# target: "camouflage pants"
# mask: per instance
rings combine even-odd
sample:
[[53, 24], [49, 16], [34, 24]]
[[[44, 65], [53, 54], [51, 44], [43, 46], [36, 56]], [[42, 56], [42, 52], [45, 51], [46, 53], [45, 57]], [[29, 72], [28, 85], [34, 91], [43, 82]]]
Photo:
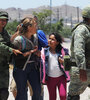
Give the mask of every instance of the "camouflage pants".
[[82, 82], [80, 81], [79, 70], [77, 67], [72, 67], [70, 71], [70, 80], [71, 78], [69, 88], [69, 93], [71, 96], [78, 95], [79, 95], [84, 92], [84, 91], [90, 83], [90, 69], [86, 70], [87, 72], [87, 81], [86, 82]]
[[9, 94], [8, 90], [9, 84], [9, 69], [2, 71], [0, 69], [0, 100], [7, 100]]

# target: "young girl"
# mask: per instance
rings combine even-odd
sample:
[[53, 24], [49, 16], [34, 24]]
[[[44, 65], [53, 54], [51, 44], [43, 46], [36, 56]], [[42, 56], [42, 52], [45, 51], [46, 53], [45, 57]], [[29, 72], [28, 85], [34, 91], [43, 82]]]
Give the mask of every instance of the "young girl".
[[[38, 46], [38, 50], [41, 50], [43, 48], [41, 47], [46, 47], [48, 45], [48, 41], [46, 37], [44, 32], [41, 30], [37, 30], [37, 33], [34, 35], [37, 35], [37, 40], [39, 41], [36, 41]], [[10, 85], [10, 89], [16, 99], [17, 92], [16, 85], [14, 81], [15, 80], [12, 80]], [[22, 24], [20, 24], [17, 26], [17, 30], [16, 33], [12, 36], [11, 41], [13, 41], [13, 40], [16, 36], [20, 34], [19, 31], [20, 28]], [[30, 96], [32, 96], [32, 100], [33, 100], [34, 96], [33, 98], [33, 91], [28, 81], [28, 85], [30, 90]], [[43, 100], [43, 91], [44, 93], [43, 89], [41, 89], [40, 100]], [[37, 20], [35, 15], [34, 18], [36, 22], [37, 25]], [[41, 68], [40, 67], [39, 64], [37, 69]], [[39, 69], [38, 72], [40, 71]], [[42, 85], [41, 87], [43, 88]], [[39, 63], [39, 62], [38, 61], [38, 63]], [[39, 77], [40, 79], [40, 76]], [[41, 84], [41, 83], [40, 82], [40, 84]], [[37, 90], [37, 92], [38, 92], [38, 91]], [[37, 93], [36, 94], [37, 96]]]
[[41, 97], [39, 97], [41, 94], [41, 86], [39, 78], [39, 74], [37, 68], [37, 51], [39, 55], [40, 51], [39, 53], [38, 48], [34, 45], [38, 45], [34, 42], [36, 42], [36, 39], [33, 38], [32, 42], [31, 40], [33, 35], [36, 34], [36, 28], [37, 30], [36, 25], [37, 25], [35, 20], [33, 19], [35, 18], [27, 17], [23, 19], [21, 23], [21, 26], [19, 30], [20, 34], [19, 33], [17, 37], [15, 37], [14, 41], [12, 38], [14, 46], [14, 47], [18, 49], [22, 52], [23, 55], [19, 55], [15, 56], [14, 54], [14, 65], [13, 76], [15, 80], [17, 88], [17, 95], [15, 99], [16, 100], [27, 100], [27, 79], [31, 85], [33, 91], [33, 95], [32, 100], [40, 100], [39, 98]]
[[62, 66], [64, 59], [63, 61], [63, 56], [68, 53], [67, 50], [68, 49], [63, 48], [61, 44], [63, 40], [61, 36], [60, 35], [56, 33], [53, 33], [49, 35], [48, 45], [49, 47], [42, 50], [42, 55], [41, 53], [42, 61], [40, 61], [44, 63], [41, 63], [41, 80], [43, 84], [44, 82], [48, 85], [47, 86], [49, 93], [49, 100], [56, 100], [56, 91], [57, 87], [58, 87], [60, 98], [60, 100], [66, 100], [66, 85], [67, 79], [66, 81], [67, 76], [64, 70], [63, 65]]

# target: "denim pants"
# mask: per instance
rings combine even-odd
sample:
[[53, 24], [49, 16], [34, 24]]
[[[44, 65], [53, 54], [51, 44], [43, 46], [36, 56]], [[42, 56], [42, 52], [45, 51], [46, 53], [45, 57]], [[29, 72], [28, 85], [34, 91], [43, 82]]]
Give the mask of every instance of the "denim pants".
[[35, 62], [33, 62], [28, 64], [27, 63], [26, 69], [23, 71], [22, 69], [16, 68], [15, 68], [13, 72], [13, 76], [16, 82], [17, 88], [17, 95], [15, 100], [27, 100], [27, 91], [26, 93], [27, 89], [27, 79], [30, 83], [33, 91], [33, 95], [32, 100], [40, 100], [41, 96], [40, 98], [41, 93], [41, 89], [40, 78], [39, 73], [35, 66]]

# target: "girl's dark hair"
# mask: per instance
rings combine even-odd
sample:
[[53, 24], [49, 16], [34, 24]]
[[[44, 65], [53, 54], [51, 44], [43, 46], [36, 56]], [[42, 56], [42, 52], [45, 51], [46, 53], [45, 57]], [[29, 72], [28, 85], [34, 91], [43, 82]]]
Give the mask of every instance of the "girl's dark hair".
[[54, 35], [56, 40], [58, 41], [56, 42], [60, 42], [59, 43], [56, 48], [56, 52], [60, 52], [62, 48], [62, 45], [61, 45], [64, 40], [64, 39], [60, 34], [56, 33], [52, 33], [48, 36]]

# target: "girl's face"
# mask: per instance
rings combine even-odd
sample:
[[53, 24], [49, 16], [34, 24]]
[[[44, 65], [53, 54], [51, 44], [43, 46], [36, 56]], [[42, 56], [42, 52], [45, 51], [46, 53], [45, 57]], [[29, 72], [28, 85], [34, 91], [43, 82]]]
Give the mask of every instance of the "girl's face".
[[56, 40], [54, 35], [50, 35], [48, 41], [48, 46], [54, 49], [55, 47], [56, 49], [56, 46], [60, 43], [56, 41], [58, 40]]
[[33, 26], [28, 26], [28, 30], [32, 35], [35, 34], [37, 29], [37, 24], [35, 20], [32, 25]]

